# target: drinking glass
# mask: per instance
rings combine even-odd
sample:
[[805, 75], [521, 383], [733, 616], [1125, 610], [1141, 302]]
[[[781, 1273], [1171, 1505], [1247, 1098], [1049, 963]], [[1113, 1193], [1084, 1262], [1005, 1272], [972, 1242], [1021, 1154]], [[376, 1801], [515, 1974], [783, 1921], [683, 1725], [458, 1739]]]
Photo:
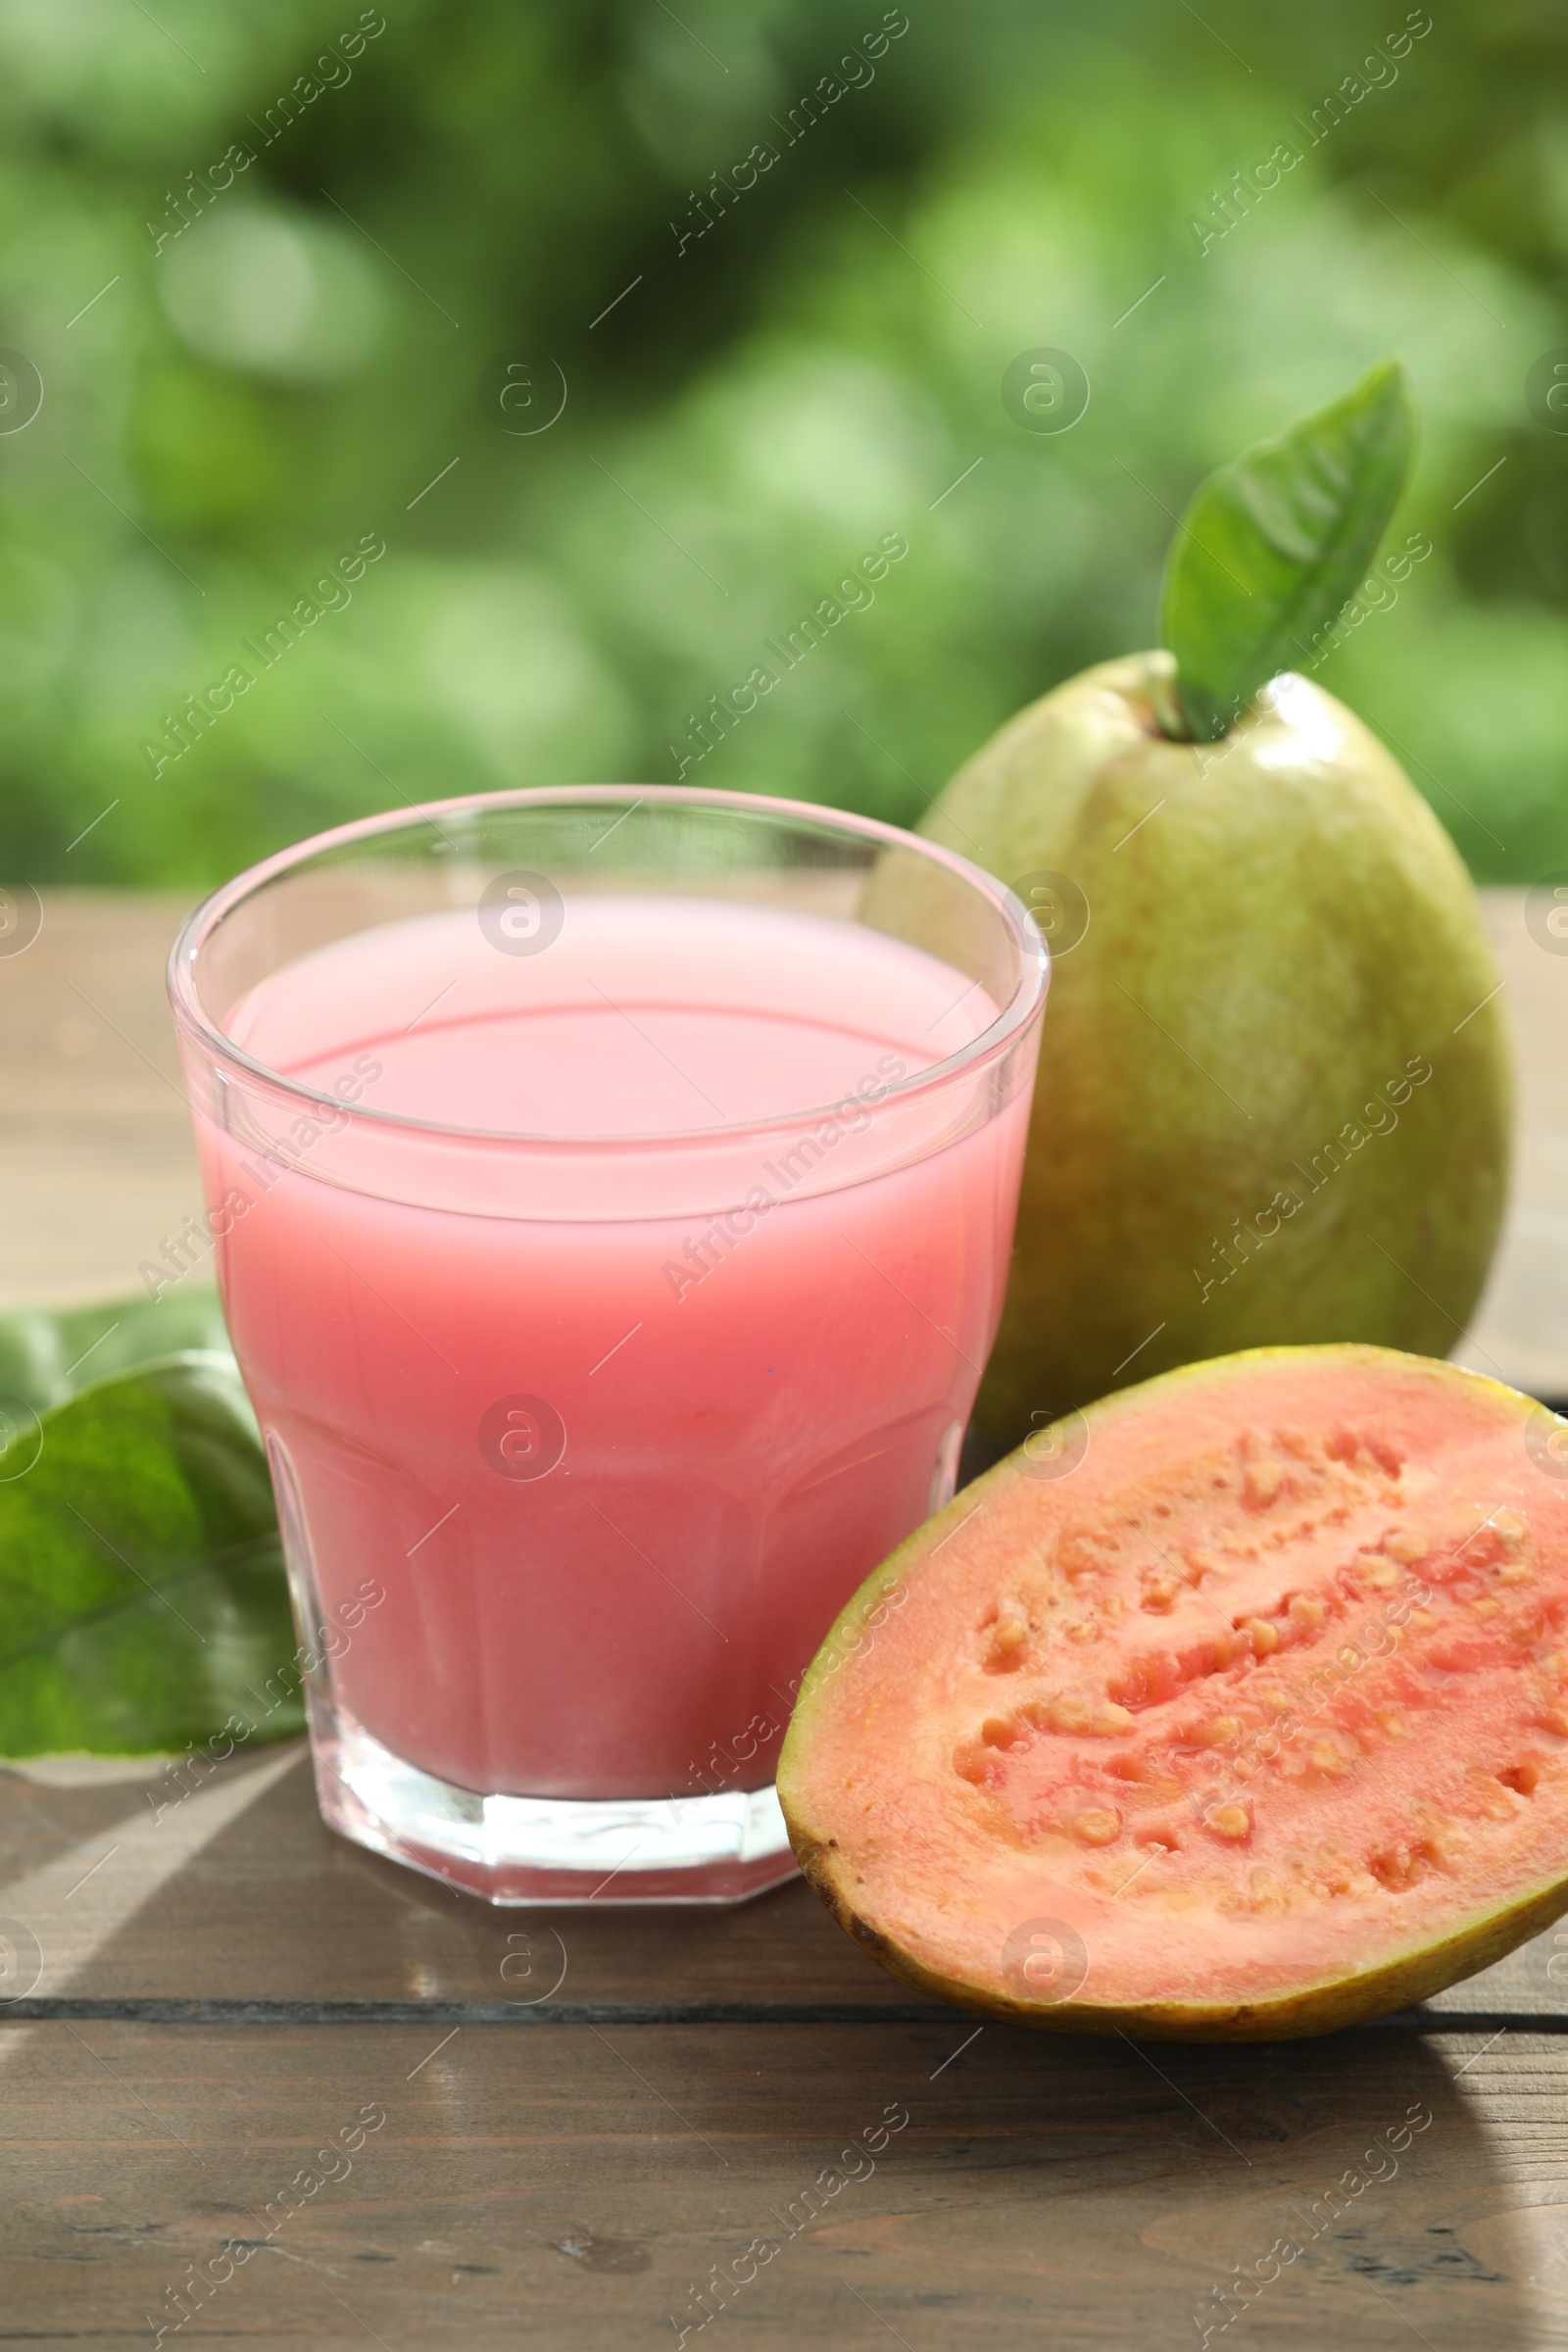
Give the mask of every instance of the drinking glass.
[[1041, 936], [1008, 889], [949, 851], [866, 818], [747, 794], [609, 785], [496, 793], [368, 817], [276, 855], [216, 892], [186, 922], [170, 974], [226, 1323], [267, 1447], [283, 1534], [322, 1814], [349, 1838], [501, 1903], [738, 1900], [793, 1869], [772, 1776], [800, 1676], [857, 1585], [954, 1490], [962, 1435], [1002, 1308], [1048, 967]]

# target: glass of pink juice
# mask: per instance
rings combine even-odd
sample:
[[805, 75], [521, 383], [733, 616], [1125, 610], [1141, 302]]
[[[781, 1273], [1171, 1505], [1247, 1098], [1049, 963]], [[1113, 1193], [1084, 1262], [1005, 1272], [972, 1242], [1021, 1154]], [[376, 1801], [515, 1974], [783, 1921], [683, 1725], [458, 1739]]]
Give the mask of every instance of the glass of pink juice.
[[170, 972], [224, 1310], [271, 1465], [300, 1637], [319, 1798], [328, 1823], [364, 1844], [502, 1903], [737, 1900], [793, 1870], [772, 1779], [800, 1675], [864, 1575], [953, 1492], [962, 1435], [1002, 1307], [1046, 983], [1046, 950], [1018, 900], [964, 859], [880, 823], [778, 800], [676, 788], [578, 787], [496, 794], [373, 817], [306, 842], [241, 875], [199, 907], [176, 942]]

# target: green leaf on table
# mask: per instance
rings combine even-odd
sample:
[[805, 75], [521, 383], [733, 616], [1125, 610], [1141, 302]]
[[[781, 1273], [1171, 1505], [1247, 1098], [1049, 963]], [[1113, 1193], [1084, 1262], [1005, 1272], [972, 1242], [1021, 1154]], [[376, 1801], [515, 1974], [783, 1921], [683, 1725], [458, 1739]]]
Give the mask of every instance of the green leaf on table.
[[0, 1452], [0, 1755], [23, 1756], [67, 1749], [119, 1754], [176, 1749], [208, 1740], [237, 1714], [260, 1740], [292, 1736], [304, 1727], [292, 1620], [266, 1457], [231, 1356], [189, 1350], [102, 1379], [41, 1412], [10, 1406]]
[[1401, 362], [1380, 362], [1346, 396], [1296, 425], [1279, 440], [1259, 444], [1200, 483], [1182, 518], [1167, 559], [1161, 598], [1159, 642], [1176, 657], [1175, 695], [1189, 738], [1207, 742], [1225, 734], [1264, 683], [1311, 658], [1314, 644], [1336, 621], [1364, 576], [1402, 493], [1414, 449], [1415, 408]]

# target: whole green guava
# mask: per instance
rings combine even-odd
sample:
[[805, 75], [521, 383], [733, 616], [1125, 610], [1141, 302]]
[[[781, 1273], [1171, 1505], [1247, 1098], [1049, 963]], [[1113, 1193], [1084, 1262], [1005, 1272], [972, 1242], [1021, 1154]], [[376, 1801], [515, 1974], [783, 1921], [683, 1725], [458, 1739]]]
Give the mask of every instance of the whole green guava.
[[1007, 882], [1034, 911], [1054, 952], [1006, 1308], [975, 1412], [984, 1434], [1005, 1446], [1068, 1409], [1180, 1363], [1260, 1345], [1355, 1341], [1442, 1356], [1459, 1340], [1484, 1285], [1505, 1204], [1510, 1112], [1509, 1063], [1494, 968], [1468, 877], [1445, 831], [1390, 755], [1347, 709], [1299, 675], [1279, 676], [1217, 743], [1176, 743], [1162, 734], [1173, 658], [1157, 652], [1098, 664], [1019, 713], [953, 778], [921, 830]]

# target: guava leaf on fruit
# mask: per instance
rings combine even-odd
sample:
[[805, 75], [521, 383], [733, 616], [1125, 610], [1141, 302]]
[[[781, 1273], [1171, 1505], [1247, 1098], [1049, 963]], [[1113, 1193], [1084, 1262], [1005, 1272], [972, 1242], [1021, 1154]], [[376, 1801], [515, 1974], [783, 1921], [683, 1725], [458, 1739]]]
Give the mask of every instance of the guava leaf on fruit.
[[1160, 643], [1176, 657], [1175, 695], [1188, 735], [1200, 742], [1224, 736], [1263, 684], [1309, 659], [1314, 639], [1337, 619], [1365, 574], [1402, 493], [1414, 449], [1415, 411], [1403, 364], [1395, 358], [1376, 365], [1348, 395], [1296, 425], [1279, 440], [1259, 444], [1200, 483], [1182, 518], [1168, 556], [1161, 595]]
[[258, 1739], [291, 1737], [304, 1727], [298, 1692], [268, 1708], [255, 1691], [294, 1651], [294, 1635], [266, 1458], [231, 1355], [188, 1349], [97, 1381], [39, 1412], [15, 1397], [15, 1358], [7, 1358], [5, 1378], [14, 1385], [0, 1454], [0, 1754], [22, 1756], [68, 1749], [120, 1754], [182, 1748], [221, 1729], [232, 1711], [256, 1722]]

